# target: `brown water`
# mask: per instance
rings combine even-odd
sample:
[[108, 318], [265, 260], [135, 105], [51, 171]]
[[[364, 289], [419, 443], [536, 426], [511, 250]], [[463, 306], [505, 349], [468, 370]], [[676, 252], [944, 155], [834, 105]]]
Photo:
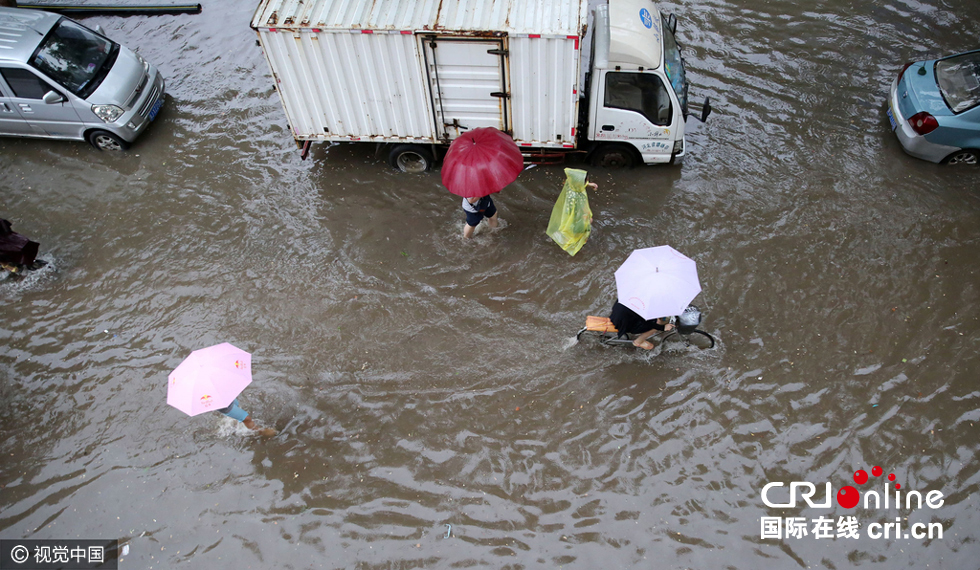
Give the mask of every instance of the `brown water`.
[[[980, 3], [969, 1], [686, 2], [664, 6], [679, 16], [694, 98], [711, 96], [715, 112], [706, 125], [692, 123], [691, 152], [683, 167], [648, 167], [626, 172], [592, 170], [594, 227], [589, 243], [572, 259], [543, 234], [563, 177], [559, 166], [529, 169], [496, 199], [506, 228], [462, 244], [460, 204], [440, 184], [438, 172], [408, 177], [389, 169], [370, 147], [315, 145], [309, 161], [300, 161], [249, 23], [253, 3], [205, 2], [203, 15], [87, 19], [156, 63], [168, 79], [169, 101], [157, 121], [128, 154], [109, 157], [79, 143], [0, 140], [0, 214], [41, 245], [50, 266], [20, 281], [0, 282], [0, 429], [0, 538], [118, 538], [131, 544], [121, 568], [953, 568], [976, 568], [980, 547], [980, 387], [980, 170], [944, 168], [907, 157], [889, 130], [883, 105], [890, 82], [906, 58], [978, 47]], [[615, 294], [613, 272], [632, 249], [668, 243], [697, 260], [704, 290], [697, 301], [720, 345], [708, 353], [646, 353], [573, 342], [586, 314], [606, 314]], [[165, 404], [167, 375], [191, 350], [227, 340], [253, 353], [255, 380], [240, 398], [245, 409], [282, 434], [263, 441], [216, 413], [190, 418]], [[940, 509], [766, 508], [759, 493], [767, 482], [807, 481], [839, 488], [877, 464], [909, 490], [941, 490], [946, 501]], [[761, 538], [761, 516], [858, 516], [860, 539], [797, 538]], [[868, 526], [898, 517], [903, 524], [941, 522], [942, 539], [870, 539]]]

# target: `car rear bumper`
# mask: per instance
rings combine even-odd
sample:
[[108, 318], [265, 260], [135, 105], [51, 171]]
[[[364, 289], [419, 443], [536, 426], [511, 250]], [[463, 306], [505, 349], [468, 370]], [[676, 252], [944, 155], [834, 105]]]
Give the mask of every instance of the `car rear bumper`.
[[956, 147], [931, 143], [913, 130], [906, 117], [901, 116], [898, 98], [898, 78], [896, 77], [891, 86], [889, 95], [887, 112], [890, 120], [894, 126], [893, 130], [906, 153], [912, 156], [935, 163], [939, 163], [947, 156], [960, 149]]

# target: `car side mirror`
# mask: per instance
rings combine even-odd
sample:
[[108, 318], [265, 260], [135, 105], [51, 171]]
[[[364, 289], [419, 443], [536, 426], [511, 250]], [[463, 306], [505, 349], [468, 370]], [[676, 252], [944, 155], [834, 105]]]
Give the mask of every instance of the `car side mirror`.
[[99, 25], [96, 25], [94, 29], [97, 33], [103, 36], [105, 36], [105, 32], [103, 28]]
[[46, 104], [55, 104], [60, 103], [66, 100], [61, 94], [55, 91], [50, 91], [45, 93], [42, 99]]
[[676, 33], [677, 19], [674, 14], [669, 14], [667, 18], [667, 26], [673, 35]]

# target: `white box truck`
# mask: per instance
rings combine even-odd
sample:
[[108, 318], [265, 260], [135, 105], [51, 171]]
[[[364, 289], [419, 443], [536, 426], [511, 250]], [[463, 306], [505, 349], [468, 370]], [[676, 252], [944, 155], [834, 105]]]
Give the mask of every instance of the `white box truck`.
[[[569, 152], [584, 155], [595, 165], [614, 167], [675, 162], [686, 154], [685, 123], [688, 116], [687, 83], [681, 49], [675, 37], [676, 17], [663, 17], [653, 0], [610, 0], [592, 5], [585, 0], [261, 0], [251, 22], [267, 59], [293, 135], [306, 157], [311, 141], [368, 142], [386, 145], [390, 165], [407, 172], [427, 170], [463, 131], [481, 127], [495, 127], [511, 135], [529, 162], [560, 162]], [[705, 99], [700, 118], [706, 119], [711, 107]]]

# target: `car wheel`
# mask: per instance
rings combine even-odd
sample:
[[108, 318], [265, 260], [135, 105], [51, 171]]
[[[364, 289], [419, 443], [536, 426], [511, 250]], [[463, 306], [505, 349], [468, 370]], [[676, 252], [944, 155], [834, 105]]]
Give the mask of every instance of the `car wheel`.
[[592, 156], [591, 162], [593, 166], [608, 168], [632, 168], [636, 162], [635, 153], [632, 148], [626, 145], [618, 144], [608, 144], [602, 146], [595, 151]]
[[123, 151], [129, 149], [129, 144], [117, 136], [109, 132], [100, 130], [95, 130], [88, 134], [87, 139], [90, 144], [100, 151]]
[[417, 145], [398, 145], [391, 149], [389, 156], [389, 164], [393, 167], [403, 172], [412, 173], [421, 173], [429, 170], [433, 162], [433, 156], [431, 152], [423, 146]]
[[942, 164], [954, 165], [965, 164], [977, 165], [980, 161], [980, 151], [968, 149], [962, 149], [951, 154], [944, 159], [943, 158]]

